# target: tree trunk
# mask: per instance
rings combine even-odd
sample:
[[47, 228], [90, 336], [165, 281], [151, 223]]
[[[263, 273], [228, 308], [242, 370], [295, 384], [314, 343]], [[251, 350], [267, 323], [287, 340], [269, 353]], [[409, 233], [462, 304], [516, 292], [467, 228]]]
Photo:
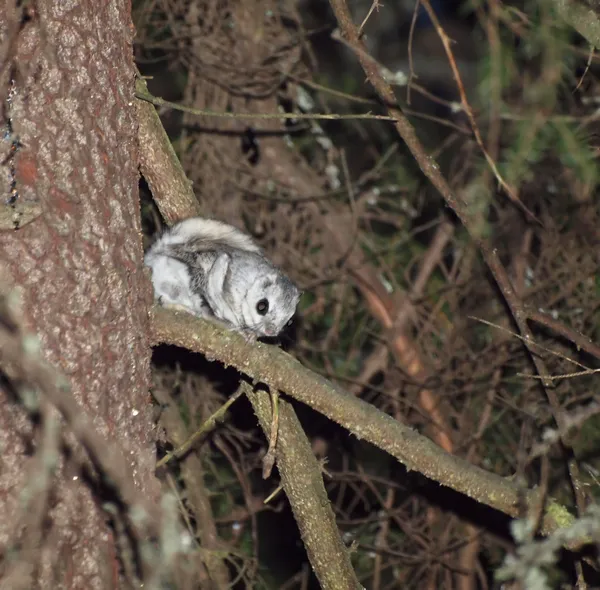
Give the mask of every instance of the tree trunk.
[[[0, 231], [0, 268], [21, 295], [25, 327], [39, 336], [44, 357], [69, 380], [75, 399], [91, 419], [96, 430], [119, 449], [128, 462], [139, 493], [154, 501], [160, 489], [154, 475], [153, 433], [148, 393], [150, 350], [147, 338], [150, 286], [143, 273], [138, 188], [137, 108], [133, 98], [135, 75], [132, 47], [133, 31], [130, 2], [122, 0], [68, 2], [64, 0], [38, 0], [19, 9], [9, 0], [0, 9], [0, 89], [5, 129], [10, 130], [2, 147], [0, 207], [13, 211], [22, 205], [41, 207], [41, 215], [24, 225], [17, 219], [18, 229]], [[39, 541], [25, 552], [27, 535], [33, 535], [30, 506], [40, 494], [35, 484], [43, 448], [39, 427], [0, 383], [0, 579], [4, 588], [115, 588], [119, 586], [117, 551], [95, 477], [84, 477], [90, 466], [73, 436], [63, 429], [60, 457], [44, 494], [45, 517], [39, 521]]]

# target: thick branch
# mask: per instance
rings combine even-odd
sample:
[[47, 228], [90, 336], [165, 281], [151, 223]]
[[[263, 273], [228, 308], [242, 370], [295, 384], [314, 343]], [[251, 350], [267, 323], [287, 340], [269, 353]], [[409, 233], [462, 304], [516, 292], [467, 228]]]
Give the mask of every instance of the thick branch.
[[[146, 101], [137, 100], [139, 127], [138, 133], [140, 146], [140, 170], [146, 180], [161, 214], [167, 223], [171, 224], [181, 219], [200, 214], [200, 208], [190, 183], [185, 174], [154, 106]], [[146, 82], [139, 77], [136, 83], [136, 91], [147, 92]]]
[[[293, 357], [275, 347], [260, 343], [250, 345], [238, 334], [225, 331], [209, 322], [197, 319], [187, 313], [153, 308], [151, 320], [155, 342], [172, 344], [205, 354], [209, 358], [217, 358], [255, 379], [284, 392], [330, 418], [358, 437], [371, 443], [392, 455], [410, 470], [417, 471], [433, 480], [513, 517], [519, 516], [519, 503], [524, 494], [527, 505], [536, 506], [536, 497], [533, 492], [525, 492], [514, 483], [471, 464], [460, 458], [445, 452], [430, 440], [367, 403], [353, 396], [302, 365]], [[542, 531], [549, 532], [557, 528], [557, 509], [566, 519], [570, 518], [564, 509], [551, 504], [543, 518]]]

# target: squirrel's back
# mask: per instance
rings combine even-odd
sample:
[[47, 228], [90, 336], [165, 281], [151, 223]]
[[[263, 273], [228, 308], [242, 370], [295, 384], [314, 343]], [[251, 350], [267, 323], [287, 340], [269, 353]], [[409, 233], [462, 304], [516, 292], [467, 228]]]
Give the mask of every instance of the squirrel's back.
[[250, 252], [260, 253], [261, 249], [250, 236], [233, 226], [216, 220], [197, 217], [192, 217], [178, 223], [165, 232], [155, 244], [156, 247], [184, 244], [192, 245], [196, 251], [233, 248]]

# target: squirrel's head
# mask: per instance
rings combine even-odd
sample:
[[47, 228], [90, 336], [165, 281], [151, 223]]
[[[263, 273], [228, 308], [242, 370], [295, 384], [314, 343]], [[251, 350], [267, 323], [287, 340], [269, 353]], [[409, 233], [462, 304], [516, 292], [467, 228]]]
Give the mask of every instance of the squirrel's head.
[[296, 310], [301, 294], [300, 290], [292, 283], [290, 279], [277, 270], [273, 270], [252, 282], [245, 295], [242, 306], [242, 313], [244, 322], [247, 327], [259, 336], [276, 337], [290, 322]]

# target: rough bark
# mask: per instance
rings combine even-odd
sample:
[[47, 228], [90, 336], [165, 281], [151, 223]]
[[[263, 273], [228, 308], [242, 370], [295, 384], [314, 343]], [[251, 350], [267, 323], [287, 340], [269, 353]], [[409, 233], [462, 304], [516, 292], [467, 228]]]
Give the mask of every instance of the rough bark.
[[[130, 3], [125, 0], [94, 1], [37, 0], [24, 15], [9, 1], [0, 10], [0, 92], [6, 101], [9, 79], [15, 79], [15, 92], [9, 107], [13, 131], [19, 146], [14, 157], [14, 177], [19, 199], [40, 204], [43, 214], [18, 230], [0, 232], [0, 266], [21, 294], [26, 326], [38, 335], [45, 358], [69, 379], [75, 399], [92, 419], [95, 429], [122, 449], [141, 494], [156, 500], [159, 489], [153, 474], [154, 458], [148, 391], [150, 350], [147, 339], [147, 308], [152, 296], [143, 274], [138, 195], [138, 152]], [[51, 474], [46, 517], [35, 563], [18, 583], [30, 588], [114, 588], [118, 586], [117, 551], [96, 486], [82, 477], [83, 454], [71, 435], [62, 441], [76, 451], [61, 454], [55, 472]], [[0, 446], [2, 453], [0, 484], [0, 564], [6, 570], [9, 554], [17, 557], [25, 519], [26, 493], [30, 490], [39, 442], [35, 427], [21, 405], [0, 388]], [[8, 192], [3, 171], [1, 193], [4, 197]]]

